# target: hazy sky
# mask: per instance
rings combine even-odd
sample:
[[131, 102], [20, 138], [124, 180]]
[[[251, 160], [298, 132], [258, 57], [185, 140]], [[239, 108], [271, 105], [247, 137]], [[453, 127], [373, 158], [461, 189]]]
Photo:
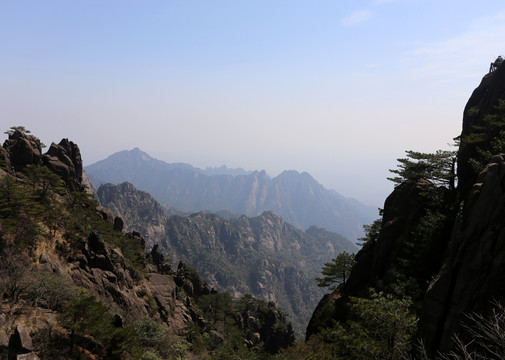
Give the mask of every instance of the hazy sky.
[[381, 206], [393, 186], [385, 179], [405, 150], [433, 151], [444, 148], [460, 133], [463, 107], [496, 56], [505, 53], [505, 1], [392, 0], [350, 1], [203, 0], [155, 1], [0, 0], [0, 126], [5, 130], [14, 125], [24, 125], [48, 145], [65, 137], [78, 144], [86, 166], [118, 151], [138, 147], [155, 157], [170, 162], [186, 162], [198, 167], [227, 165], [252, 170], [264, 169], [273, 176], [288, 169], [308, 172], [326, 187], [369, 204]]

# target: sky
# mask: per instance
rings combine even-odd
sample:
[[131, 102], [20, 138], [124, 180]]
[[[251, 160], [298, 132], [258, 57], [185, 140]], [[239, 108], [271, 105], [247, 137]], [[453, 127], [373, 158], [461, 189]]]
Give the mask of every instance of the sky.
[[67, 137], [79, 146], [85, 165], [89, 165], [119, 151], [138, 147], [152, 156], [168, 162], [185, 162], [201, 168], [224, 166], [249, 170], [265, 170], [274, 177], [284, 170], [306, 171], [327, 188], [370, 205], [381, 207], [394, 185], [386, 179], [406, 150], [430, 152], [446, 148], [460, 132], [464, 105], [496, 57], [505, 52], [505, 1], [387, 0], [352, 1], [320, 0], [305, 1], [293, 0], [173, 0], [85, 0], [0, 0], [0, 124], [2, 129], [23, 125], [47, 145]]

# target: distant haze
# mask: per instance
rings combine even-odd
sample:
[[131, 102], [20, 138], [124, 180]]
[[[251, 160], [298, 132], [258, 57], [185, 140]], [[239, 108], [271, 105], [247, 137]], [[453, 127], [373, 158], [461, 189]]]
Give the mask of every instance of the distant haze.
[[128, 0], [96, 1], [25, 0], [2, 2], [0, 13], [0, 120], [3, 131], [14, 125], [24, 125], [46, 144], [66, 137], [79, 145], [85, 164], [89, 165], [118, 151], [138, 147], [157, 158], [169, 162], [185, 162], [201, 168], [226, 166], [248, 170], [266, 170], [272, 177], [288, 169], [308, 172], [325, 187], [368, 204], [381, 206], [393, 186], [385, 179], [405, 150], [432, 151], [442, 148], [460, 133], [463, 106], [496, 56], [505, 53], [505, 3], [498, 1], [379, 0], [343, 2], [326, 0], [318, 1], [140, 1]]

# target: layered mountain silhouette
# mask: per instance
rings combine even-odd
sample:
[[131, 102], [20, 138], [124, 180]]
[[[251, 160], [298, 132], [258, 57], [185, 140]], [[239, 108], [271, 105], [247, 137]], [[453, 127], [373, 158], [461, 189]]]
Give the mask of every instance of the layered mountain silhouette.
[[201, 212], [186, 216], [175, 215], [169, 217], [165, 215], [162, 208], [151, 195], [143, 191], [138, 191], [132, 184], [124, 182], [118, 185], [107, 184], [101, 185], [97, 192], [100, 203], [124, 220], [126, 230], [137, 229], [145, 239], [147, 248], [157, 247], [166, 257], [183, 260], [196, 269], [212, 286], [229, 291], [236, 298], [248, 293], [265, 301], [273, 301], [289, 314], [296, 331], [301, 335], [319, 298], [324, 294], [324, 290], [316, 286], [315, 279], [319, 274], [323, 265], [343, 251], [353, 253], [358, 250], [353, 243], [342, 236], [314, 226], [304, 232], [289, 224], [273, 212], [266, 212], [256, 217], [241, 216], [230, 220], [226, 220], [214, 214]]
[[272, 211], [278, 214], [287, 222], [305, 230], [312, 225], [336, 232], [352, 240], [362, 236], [362, 225], [371, 223], [377, 216], [377, 208], [364, 205], [353, 199], [346, 198], [334, 191], [325, 188], [306, 172], [285, 171], [273, 179], [264, 171], [256, 171], [248, 173], [240, 169], [219, 168], [203, 170], [184, 163], [168, 163], [155, 159], [139, 149], [120, 151], [103, 160], [86, 167], [86, 171], [95, 189], [105, 183], [119, 184], [126, 181], [132, 184], [138, 189], [150, 193], [162, 206], [166, 205], [187, 213], [202, 211], [227, 211], [238, 215], [257, 216], [266, 211]]

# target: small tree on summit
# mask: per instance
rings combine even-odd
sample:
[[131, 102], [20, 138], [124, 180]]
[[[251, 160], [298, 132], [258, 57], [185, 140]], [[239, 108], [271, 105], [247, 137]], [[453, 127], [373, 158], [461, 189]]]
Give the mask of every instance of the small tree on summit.
[[344, 284], [347, 280], [350, 274], [351, 270], [355, 263], [354, 254], [350, 254], [345, 251], [341, 253], [329, 263], [325, 263], [321, 272], [323, 276], [322, 278], [316, 278], [317, 285], [321, 287], [329, 287], [330, 290], [335, 290], [339, 285]]
[[31, 131], [27, 129], [23, 126], [12, 126], [8, 129], [10, 130], [5, 131], [4, 134], [11, 135], [17, 130], [25, 134], [29, 134], [30, 132]]
[[392, 181], [398, 185], [406, 180], [414, 180], [425, 179], [431, 181], [438, 186], [443, 186], [453, 190], [455, 186], [456, 151], [450, 151], [438, 150], [434, 153], [424, 153], [406, 150], [407, 157], [398, 159], [399, 164], [397, 165], [398, 169], [388, 170], [397, 176], [387, 179]]
[[[24, 134], [30, 134], [31, 132], [23, 126], [11, 126], [8, 130], [3, 133], [6, 134], [9, 136], [13, 134], [16, 130], [19, 131]], [[47, 146], [39, 140], [41, 139], [36, 138], [38, 137], [34, 137], [37, 142], [40, 146], [41, 148], [45, 148]]]

